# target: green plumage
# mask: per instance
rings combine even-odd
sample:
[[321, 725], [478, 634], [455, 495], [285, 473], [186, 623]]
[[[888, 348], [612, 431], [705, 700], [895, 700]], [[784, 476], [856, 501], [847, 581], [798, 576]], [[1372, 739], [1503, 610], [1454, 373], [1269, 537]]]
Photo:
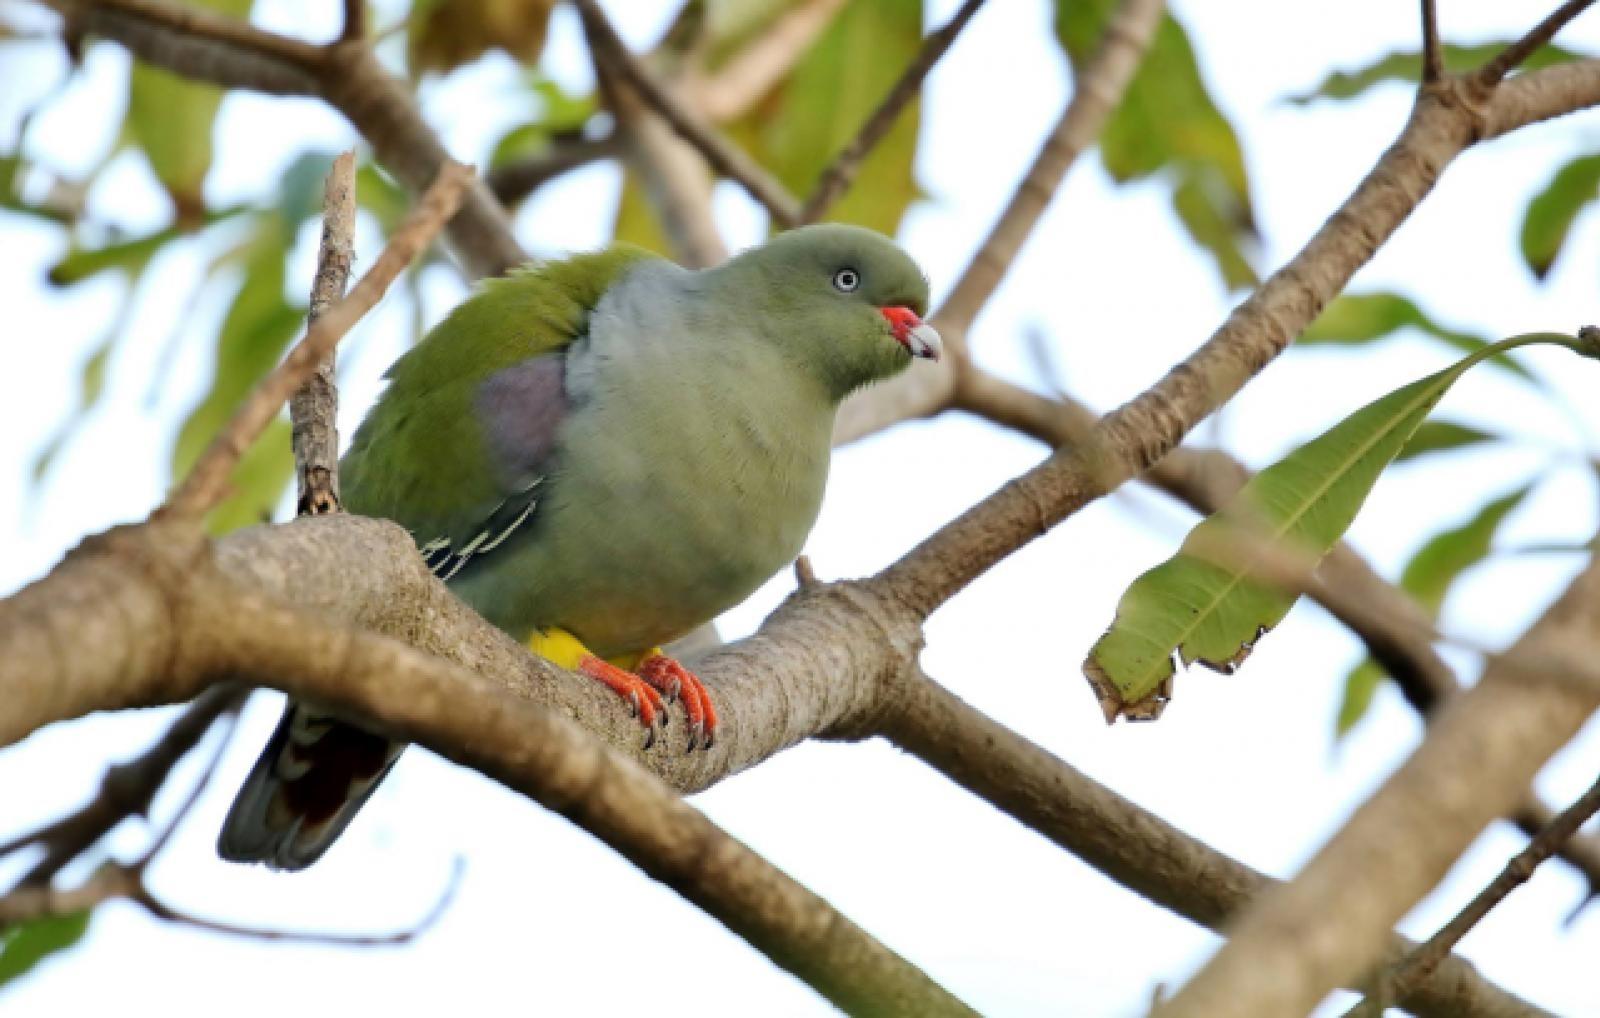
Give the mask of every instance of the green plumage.
[[[638, 249], [624, 248], [543, 264], [485, 284], [389, 369], [389, 385], [358, 430], [341, 464], [345, 505], [353, 513], [390, 518], [411, 531], [431, 568], [479, 613], [517, 639], [560, 630], [569, 645], [608, 658], [632, 657], [671, 641], [737, 603], [798, 554], [821, 506], [836, 407], [851, 390], [901, 371], [913, 356], [938, 356], [938, 336], [921, 322], [928, 286], [913, 262], [888, 239], [865, 229], [827, 224], [790, 231], [716, 269], [693, 273]], [[319, 859], [392, 764], [403, 746], [293, 703], [236, 800], [218, 844], [223, 857], [297, 870]]]

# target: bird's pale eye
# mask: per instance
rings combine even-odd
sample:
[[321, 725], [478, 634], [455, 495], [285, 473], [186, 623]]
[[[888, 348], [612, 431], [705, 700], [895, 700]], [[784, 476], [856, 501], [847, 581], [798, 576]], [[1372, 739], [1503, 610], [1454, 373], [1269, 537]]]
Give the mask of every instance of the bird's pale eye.
[[842, 293], [851, 293], [858, 289], [860, 282], [860, 275], [858, 271], [852, 268], [846, 267], [838, 270], [833, 277], [833, 284], [836, 290]]

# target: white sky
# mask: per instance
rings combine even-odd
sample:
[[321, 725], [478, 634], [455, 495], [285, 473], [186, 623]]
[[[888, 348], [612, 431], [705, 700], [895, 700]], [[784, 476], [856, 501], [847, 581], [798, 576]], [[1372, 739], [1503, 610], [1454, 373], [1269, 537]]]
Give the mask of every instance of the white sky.
[[[278, 714], [277, 696], [258, 697], [214, 787], [153, 874], [175, 904], [221, 919], [285, 927], [379, 932], [409, 922], [429, 908], [459, 854], [468, 860], [460, 895], [439, 926], [407, 948], [343, 950], [222, 938], [158, 924], [125, 905], [100, 909], [86, 943], [0, 996], [8, 1014], [71, 1013], [161, 1002], [170, 1014], [381, 1008], [385, 1013], [779, 1015], [829, 1014], [821, 999], [589, 836], [474, 774], [413, 751], [324, 863], [295, 878], [220, 863], [211, 848], [223, 810]], [[1187, 675], [1159, 725], [1104, 727], [1077, 669], [1129, 580], [1172, 550], [1189, 518], [1167, 502], [1133, 488], [1086, 511], [987, 575], [931, 621], [926, 667], [971, 703], [1208, 843], [1272, 874], [1289, 875], [1418, 740], [1418, 721], [1389, 689], [1343, 746], [1330, 739], [1340, 680], [1360, 648], [1313, 607], [1299, 607], [1237, 676]], [[1115, 1016], [1141, 1014], [1156, 983], [1179, 983], [1216, 947], [1213, 935], [1131, 894], [904, 755], [877, 744], [803, 746], [695, 798], [697, 806], [987, 1014]], [[101, 280], [62, 294], [41, 285], [63, 244], [53, 230], [0, 214], [0, 377], [15, 380], [0, 421], [0, 592], [39, 576], [84, 534], [142, 516], [162, 493], [171, 434], [208, 374], [203, 344], [160, 366], [169, 331], [209, 337], [224, 304], [184, 305], [202, 260], [194, 250], [163, 257], [140, 294], [133, 333], [113, 361], [109, 396], [41, 489], [30, 488], [29, 464], [72, 407], [79, 371], [120, 291]], [[1069, 389], [1104, 410], [1138, 392], [1213, 330], [1230, 305], [1208, 263], [1177, 232], [1159, 186], [1112, 189], [1093, 157], [1080, 164], [973, 337], [982, 362], [1011, 378], [1042, 385], [1022, 337], [1031, 329], [1048, 337]], [[1358, 103], [1289, 107], [1280, 98], [1415, 40], [1415, 4], [1360, 0], [1334, 5], [1242, 0], [1226, 6], [1179, 2], [1211, 86], [1241, 133], [1255, 185], [1268, 269], [1296, 250], [1389, 143], [1409, 108], [1405, 89], [1389, 87]], [[1593, 322], [1596, 220], [1586, 214], [1548, 285], [1536, 286], [1514, 253], [1521, 207], [1557, 164], [1594, 147], [1600, 122], [1591, 113], [1520, 133], [1464, 158], [1355, 286], [1400, 288], [1445, 322], [1493, 336]], [[1067, 78], [1048, 31], [1047, 3], [990, 3], [931, 77], [919, 174], [931, 197], [910, 213], [901, 238], [944, 291], [988, 227], [1064, 102]], [[1352, 535], [1389, 576], [1424, 537], [1541, 470], [1549, 478], [1509, 525], [1503, 544], [1585, 540], [1596, 527], [1595, 486], [1576, 458], [1594, 449], [1596, 368], [1554, 350], [1526, 357], [1561, 400], [1479, 370], [1448, 397], [1443, 415], [1528, 436], [1505, 450], [1402, 467], [1383, 480]], [[807, 550], [825, 577], [870, 573], [1042, 455], [1037, 445], [968, 419], [905, 426], [838, 454], [828, 502]], [[1374, 396], [1447, 361], [1435, 347], [1413, 340], [1358, 353], [1291, 352], [1202, 433], [1259, 466]], [[1566, 868], [1550, 864], [1474, 931], [1463, 948], [1489, 977], [1562, 1014], [1600, 1014], [1592, 967], [1600, 941], [1600, 908], [1562, 928], [1584, 888]], [[0, 838], [57, 816], [92, 790], [106, 764], [141, 750], [167, 715], [149, 711], [57, 727], [0, 756]], [[350, 143], [341, 119], [312, 103], [236, 95], [225, 103], [209, 194], [216, 203], [267, 194], [296, 151]], [[1512, 639], [1577, 567], [1575, 556], [1505, 556], [1473, 572], [1447, 604], [1446, 629], [1492, 644]], [[58, 107], [34, 129], [34, 153], [71, 173], [91, 166], [115, 135], [126, 54], [100, 44]], [[594, 246], [606, 239], [617, 174], [593, 168], [552, 186], [517, 217], [522, 239], [539, 254]], [[482, 160], [486, 144], [527, 112], [508, 100], [514, 70], [497, 63], [424, 93], [424, 109], [459, 157]], [[342, 363], [348, 431], [399, 345], [405, 303], [395, 299], [351, 337]], [[1402, 928], [1425, 937], [1496, 872], [1522, 840], [1498, 824]], [[11, 147], [18, 113], [61, 78], [64, 62], [48, 47], [1, 47], [0, 146]], [[93, 197], [96, 212], [134, 229], [165, 222], [164, 200], [139, 161], [121, 156]], [[1443, 4], [1444, 32], [1457, 42], [1513, 35], [1549, 4]], [[1600, 768], [1593, 726], [1539, 781], [1552, 803], [1573, 799]], [[262, 0], [259, 23], [324, 39], [338, 5]], [[576, 87], [588, 80], [574, 18], [563, 9], [553, 23], [547, 66]], [[764, 223], [743, 194], [725, 186], [716, 208], [735, 245], [757, 241]], [[750, 631], [790, 587], [784, 575], [722, 621], [730, 636]], [[436, 272], [427, 285], [430, 320], [458, 300], [460, 285]], [[665, 4], [623, 25], [635, 45], [654, 38]], [[1600, 17], [1589, 15], [1563, 41], [1600, 52]], [[304, 236], [290, 288], [305, 291], [313, 252]], [[928, 0], [930, 25], [949, 17], [955, 0]], [[129, 854], [144, 842], [135, 828], [115, 840]], [[638, 962], [619, 967], [616, 949], [638, 950]]]

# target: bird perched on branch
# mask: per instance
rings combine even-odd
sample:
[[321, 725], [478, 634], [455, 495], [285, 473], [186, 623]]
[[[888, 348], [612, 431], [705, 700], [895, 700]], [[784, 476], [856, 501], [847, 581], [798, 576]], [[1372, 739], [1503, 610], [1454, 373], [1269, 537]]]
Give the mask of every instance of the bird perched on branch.
[[[941, 352], [940, 336], [925, 322], [928, 286], [914, 262], [889, 239], [856, 226], [820, 225], [793, 230], [712, 270], [690, 271], [638, 249], [622, 247], [535, 266], [486, 283], [389, 369], [390, 383], [357, 432], [340, 465], [346, 509], [399, 522], [413, 534], [430, 568], [480, 614], [560, 667], [590, 676], [623, 697], [654, 743], [674, 698], [683, 702], [686, 749], [711, 748], [717, 735], [717, 710], [705, 685], [659, 648], [738, 603], [799, 553], [821, 505], [836, 407], [849, 392]], [[226, 819], [218, 847], [223, 858], [293, 870], [309, 866], [337, 838], [405, 745], [292, 701]]]

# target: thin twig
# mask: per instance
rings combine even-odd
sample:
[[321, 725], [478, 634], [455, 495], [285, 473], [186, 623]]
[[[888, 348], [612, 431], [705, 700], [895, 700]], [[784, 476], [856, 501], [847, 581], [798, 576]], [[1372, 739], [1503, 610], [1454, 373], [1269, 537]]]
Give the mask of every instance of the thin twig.
[[395, 277], [420, 254], [453, 214], [472, 175], [471, 168], [449, 161], [371, 268], [345, 298], [332, 307], [308, 329], [304, 337], [279, 366], [259, 384], [212, 443], [160, 513], [182, 517], [201, 517], [226, 495], [231, 471], [239, 458], [277, 413], [290, 395], [315, 371], [319, 362], [380, 299]]
[[340, 39], [344, 41], [361, 40], [366, 36], [366, 0], [343, 0], [344, 17]]
[[511, 207], [525, 200], [533, 191], [554, 178], [595, 161], [621, 155], [623, 147], [619, 138], [613, 134], [597, 139], [577, 138], [559, 141], [541, 153], [490, 170], [486, 176], [487, 185], [503, 205]]
[[[319, 515], [340, 511], [338, 472], [339, 437], [336, 425], [338, 394], [335, 378], [336, 353], [330, 349], [314, 372], [288, 401], [298, 490], [297, 509], [298, 515]], [[354, 231], [356, 208], [354, 151], [336, 157], [325, 183], [323, 220], [317, 267], [309, 300], [308, 325], [314, 325], [345, 292], [354, 256]], [[365, 0], [353, 0], [359, 7]]]
[[156, 743], [137, 757], [107, 769], [95, 797], [75, 812], [38, 831], [23, 835], [0, 847], [0, 857], [32, 844], [43, 845], [47, 853], [17, 884], [47, 884], [56, 874], [127, 817], [146, 815], [157, 791], [161, 788], [174, 766], [194, 747], [219, 717], [237, 713], [248, 693], [238, 687], [218, 686], [200, 695], [185, 708]]
[[1510, 71], [1518, 67], [1536, 51], [1549, 42], [1568, 23], [1593, 4], [1594, 0], [1568, 0], [1522, 37], [1497, 54], [1482, 66], [1473, 77], [1480, 87], [1491, 88], [1499, 84]]
[[1348, 1015], [1380, 1015], [1387, 1002], [1400, 998], [1432, 973], [1439, 963], [1471, 929], [1514, 890], [1527, 881], [1538, 866], [1557, 852], [1600, 807], [1600, 778], [1508, 863], [1498, 876], [1485, 887], [1453, 918], [1413, 952], [1385, 978], [1369, 999], [1350, 1011]]
[[464, 868], [464, 860], [458, 856], [454, 861], [448, 882], [431, 908], [413, 924], [391, 932], [376, 934], [345, 934], [315, 931], [257, 927], [209, 919], [178, 910], [157, 897], [141, 882], [129, 897], [156, 918], [212, 932], [254, 939], [351, 947], [389, 946], [409, 943], [435, 925], [446, 912], [459, 888]]
[[1444, 68], [1443, 55], [1437, 20], [1436, 0], [1422, 0], [1420, 5], [1423, 58], [1422, 83], [1427, 84], [1437, 81], [1443, 76]]
[[178, 828], [190, 813], [210, 784], [229, 746], [237, 727], [237, 712], [224, 715], [222, 719], [223, 730], [211, 757], [205, 765], [189, 793], [151, 843], [145, 852], [130, 868], [141, 880], [152, 862], [165, 848]]
[[1096, 53], [1076, 78], [1073, 95], [1005, 209], [951, 291], [937, 317], [938, 326], [964, 332], [991, 297], [1045, 211], [1067, 173], [1079, 155], [1094, 143], [1111, 112], [1116, 108], [1137, 69], [1164, 10], [1164, 0], [1123, 0], [1107, 25]]
[[816, 222], [849, 187], [863, 161], [890, 130], [907, 104], [920, 94], [926, 76], [950, 47], [972, 17], [983, 4], [985, 0], [967, 0], [947, 23], [927, 36], [917, 54], [898, 81], [855, 136], [839, 153], [823, 173], [799, 213], [800, 223]]
[[612, 64], [629, 85], [720, 173], [739, 182], [769, 213], [777, 224], [785, 228], [794, 227], [799, 221], [799, 205], [777, 179], [750, 157], [704, 123], [661, 84], [631, 53], [594, 0], [574, 0], [597, 57]]

